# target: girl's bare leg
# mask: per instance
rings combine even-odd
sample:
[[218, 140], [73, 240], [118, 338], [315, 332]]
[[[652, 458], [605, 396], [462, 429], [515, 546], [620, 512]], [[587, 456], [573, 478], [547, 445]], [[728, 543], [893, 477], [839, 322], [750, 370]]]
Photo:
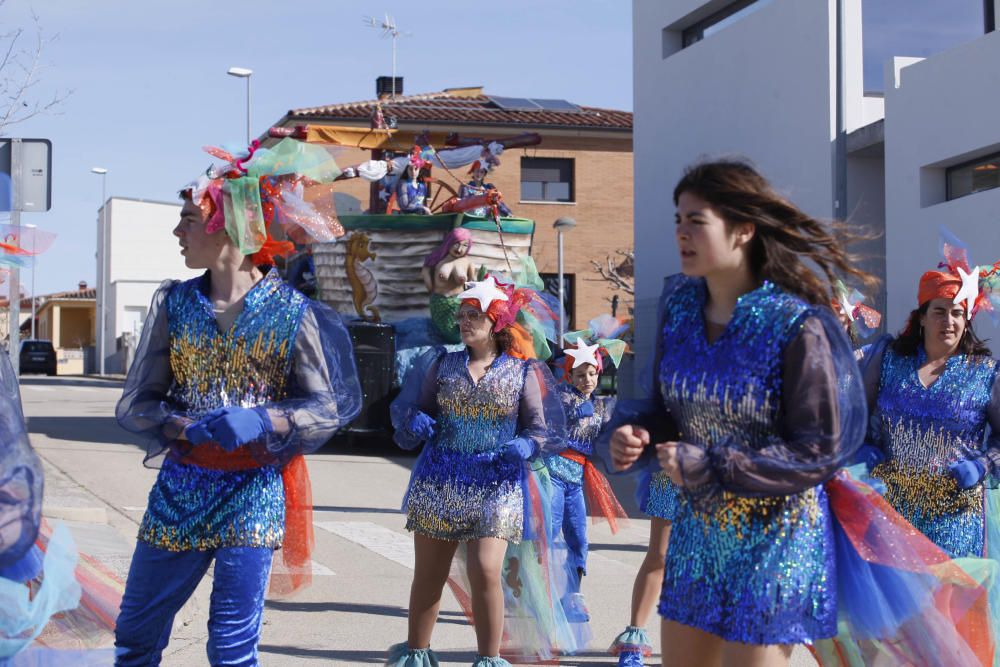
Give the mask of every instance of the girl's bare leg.
[[504, 619], [504, 600], [501, 582], [501, 573], [507, 542], [498, 538], [490, 537], [468, 542], [468, 576], [470, 581], [473, 612], [479, 655], [491, 657], [499, 655]]
[[451, 565], [458, 543], [440, 540], [414, 533], [415, 559], [414, 575], [411, 587], [409, 607], [407, 644], [410, 649], [421, 649], [429, 647], [432, 633], [437, 617], [443, 589], [448, 577]]

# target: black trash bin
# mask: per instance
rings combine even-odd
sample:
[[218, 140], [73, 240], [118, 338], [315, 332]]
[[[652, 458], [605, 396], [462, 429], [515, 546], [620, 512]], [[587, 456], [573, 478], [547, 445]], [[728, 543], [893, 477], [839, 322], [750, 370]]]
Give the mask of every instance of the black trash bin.
[[358, 435], [389, 436], [392, 431], [389, 413], [389, 406], [394, 396], [393, 384], [395, 369], [395, 330], [390, 324], [355, 321], [346, 323], [354, 348], [354, 355], [363, 396], [361, 410], [358, 416], [348, 427], [347, 434]]

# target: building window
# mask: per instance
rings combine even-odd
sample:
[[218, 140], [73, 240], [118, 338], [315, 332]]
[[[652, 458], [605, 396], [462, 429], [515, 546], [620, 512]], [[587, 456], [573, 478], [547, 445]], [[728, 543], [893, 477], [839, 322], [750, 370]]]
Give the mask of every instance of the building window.
[[737, 0], [711, 15], [684, 29], [682, 35], [682, 48], [686, 48], [719, 31], [770, 3], [771, 0]]
[[[564, 294], [564, 301], [566, 313], [566, 330], [571, 332], [574, 328], [575, 298], [575, 274], [565, 273], [563, 274]], [[559, 293], [559, 286], [558, 273], [540, 273], [539, 276], [543, 282], [544, 286], [543, 292], [554, 297], [554, 303], [558, 303]]]
[[982, 191], [1000, 187], [1000, 152], [985, 157], [947, 168], [946, 172], [947, 186], [946, 200], [951, 200]]
[[570, 158], [535, 158], [521, 157], [521, 201], [561, 202], [574, 202], [574, 189], [573, 185], [574, 167], [574, 161]]

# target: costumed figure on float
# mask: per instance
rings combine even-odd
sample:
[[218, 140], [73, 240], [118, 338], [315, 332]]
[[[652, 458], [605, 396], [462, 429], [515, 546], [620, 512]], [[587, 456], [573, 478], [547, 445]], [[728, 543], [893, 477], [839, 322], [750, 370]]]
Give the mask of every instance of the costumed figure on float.
[[274, 240], [267, 228], [277, 222], [295, 241], [333, 241], [344, 232], [320, 199], [309, 198], [308, 189], [334, 180], [340, 172], [327, 150], [286, 138], [267, 150], [254, 143], [248, 152], [236, 156], [218, 149], [205, 149], [226, 161], [180, 192], [184, 203], [175, 233], [188, 267], [208, 269], [200, 278], [164, 282], [154, 296], [116, 414], [121, 427], [153, 438], [146, 462], [165, 454], [141, 524], [116, 630], [116, 665], [157, 665], [168, 642], [174, 617], [214, 561], [213, 591], [209, 613], [207, 653], [211, 664], [255, 663], [268, 578], [273, 593], [288, 594], [309, 583], [312, 541], [311, 499], [308, 472], [302, 455], [317, 449], [360, 411], [361, 395], [349, 336], [336, 311], [304, 297], [281, 279], [272, 265], [274, 257], [294, 250], [292, 242]]
[[588, 545], [587, 526], [588, 507], [592, 516], [606, 518], [614, 534], [618, 529], [618, 522], [627, 516], [614, 494], [608, 481], [590, 460], [597, 435], [610, 420], [615, 404], [615, 397], [594, 395], [606, 359], [617, 367], [628, 345], [616, 337], [629, 327], [610, 315], [604, 315], [589, 322], [590, 328], [565, 334], [564, 341], [574, 345], [564, 349], [564, 374], [559, 389], [567, 424], [567, 448], [560, 453], [544, 457], [552, 482], [553, 532], [561, 531], [568, 551], [567, 560], [568, 594], [562, 601], [568, 619], [573, 623], [589, 621], [589, 616], [580, 587], [587, 570]]
[[418, 147], [414, 147], [404, 171], [395, 186], [396, 201], [400, 214], [408, 214], [431, 215], [431, 210], [426, 204], [429, 192], [427, 184], [424, 179], [425, 172], [429, 172], [431, 163], [423, 158]]
[[[663, 664], [787, 664], [794, 643], [812, 645], [822, 664], [873, 664], [881, 651], [892, 664], [990, 665], [993, 653], [985, 588], [912, 527], [868, 486], [837, 471], [854, 456], [862, 442], [867, 418], [859, 369], [842, 325], [828, 305], [837, 272], [870, 283], [870, 277], [854, 268], [833, 233], [776, 192], [752, 166], [740, 161], [717, 161], [691, 166], [674, 191], [682, 274], [669, 278], [663, 296], [655, 370], [662, 416], [672, 421], [676, 436], [660, 443], [644, 427], [628, 424], [610, 435], [611, 460], [621, 470], [654, 454], [681, 491], [671, 533], [661, 598]], [[854, 640], [858, 652], [826, 650], [839, 631]], [[797, 257], [807, 255], [825, 276], [825, 281]], [[805, 243], [792, 254], [786, 244]]]
[[[488, 201], [488, 191], [496, 191], [496, 187], [491, 183], [486, 183], [485, 179], [488, 173], [500, 163], [498, 159], [490, 155], [489, 157], [474, 161], [468, 172], [471, 179], [460, 187], [458, 196], [460, 201], [475, 198], [480, 198], [484, 201]], [[487, 217], [493, 214], [491, 207], [483, 205], [466, 210], [466, 214], [481, 217]], [[500, 216], [509, 217], [513, 215], [511, 210], [501, 199], [497, 203], [497, 212]]]
[[426, 353], [410, 371], [400, 394], [391, 407], [396, 442], [406, 450], [425, 445], [414, 467], [404, 504], [408, 530], [413, 531], [416, 557], [409, 612], [408, 640], [391, 648], [387, 665], [413, 667], [439, 664], [429, 645], [443, 591], [457, 551], [466, 567], [454, 579], [467, 579], [465, 586], [450, 582], [476, 628], [478, 652], [475, 667], [509, 665], [501, 656], [550, 658], [557, 652], [575, 652], [577, 645], [562, 610], [557, 583], [564, 571], [551, 540], [552, 521], [548, 475], [541, 456], [557, 453], [565, 444], [565, 419], [555, 382], [541, 358], [549, 356], [543, 326], [556, 318], [534, 290], [509, 284], [492, 273], [463, 292], [457, 318], [465, 349], [452, 353], [437, 348]]
[[429, 307], [432, 326], [446, 343], [459, 343], [461, 338], [456, 317], [460, 303], [459, 293], [463, 291], [466, 283], [475, 280], [478, 270], [468, 255], [473, 243], [472, 232], [464, 228], [456, 228], [447, 233], [440, 246], [426, 257], [420, 274], [430, 295]]

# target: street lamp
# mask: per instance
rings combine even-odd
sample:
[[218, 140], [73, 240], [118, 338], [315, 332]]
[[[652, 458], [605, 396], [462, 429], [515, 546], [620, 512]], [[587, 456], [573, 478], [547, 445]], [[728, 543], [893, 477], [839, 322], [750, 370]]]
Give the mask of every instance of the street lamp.
[[93, 167], [91, 172], [100, 176], [102, 184], [101, 207], [101, 216], [99, 221], [98, 276], [98, 293], [100, 300], [97, 349], [99, 374], [103, 376], [105, 371], [105, 350], [106, 290], [106, 278], [105, 274], [106, 258], [106, 217], [107, 213], [106, 190], [106, 177], [108, 169], [100, 167]]
[[563, 344], [563, 337], [565, 333], [565, 315], [564, 272], [563, 233], [572, 229], [577, 225], [576, 221], [572, 218], [568, 217], [560, 217], [554, 222], [553, 227], [557, 231], [558, 247], [557, 251], [558, 265], [558, 281], [560, 310], [559, 313], [559, 329], [558, 346], [561, 348]]
[[251, 76], [253, 72], [250, 68], [232, 67], [227, 70], [227, 74], [234, 77], [246, 79], [246, 111], [247, 117], [246, 138], [248, 147], [251, 142]]

